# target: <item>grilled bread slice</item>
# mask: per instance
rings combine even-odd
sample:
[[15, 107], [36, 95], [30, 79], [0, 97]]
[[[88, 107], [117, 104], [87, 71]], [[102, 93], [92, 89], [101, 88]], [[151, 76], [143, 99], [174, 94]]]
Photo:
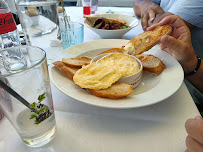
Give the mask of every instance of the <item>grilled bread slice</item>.
[[146, 31], [137, 36], [129, 41], [127, 45], [124, 48], [129, 54], [134, 55], [138, 55], [144, 52], [144, 51], [148, 51], [151, 48], [158, 43], [162, 36], [166, 35], [171, 33], [172, 29], [173, 28], [169, 25], [162, 25], [164, 26], [159, 26], [154, 29], [155, 30], [150, 31]]
[[[116, 99], [125, 97], [129, 95], [133, 92], [132, 87], [134, 86], [123, 83], [115, 83], [110, 87], [106, 89], [100, 90], [85, 89], [88, 91], [88, 92], [94, 95], [99, 97], [106, 98]], [[66, 75], [71, 79], [73, 80], [73, 77], [77, 70], [81, 69], [80, 68], [76, 68], [70, 67], [65, 64], [61, 61], [57, 61], [53, 63], [60, 71]]]
[[122, 48], [113, 48], [109, 49], [99, 54], [110, 53], [124, 53], [126, 51]]
[[165, 64], [158, 58], [152, 55], [144, 54], [140, 55], [136, 55], [137, 58], [141, 61], [143, 65], [143, 69], [146, 71], [154, 73], [159, 74], [165, 69]]
[[66, 75], [71, 79], [73, 80], [73, 77], [77, 70], [81, 69], [79, 68], [75, 67], [77, 68], [71, 67], [70, 67], [65, 64], [61, 61], [57, 61], [53, 63], [60, 71]]
[[88, 65], [90, 63], [91, 59], [87, 57], [83, 57], [79, 58], [62, 58], [62, 62], [68, 66], [71, 67], [76, 68], [80, 68], [84, 65]]
[[110, 87], [106, 89], [98, 90], [87, 89], [88, 92], [96, 96], [106, 98], [116, 99], [128, 96], [129, 95], [133, 92], [132, 87], [134, 86], [123, 83], [117, 83], [119, 82], [112, 84], [112, 86], [110, 86]]

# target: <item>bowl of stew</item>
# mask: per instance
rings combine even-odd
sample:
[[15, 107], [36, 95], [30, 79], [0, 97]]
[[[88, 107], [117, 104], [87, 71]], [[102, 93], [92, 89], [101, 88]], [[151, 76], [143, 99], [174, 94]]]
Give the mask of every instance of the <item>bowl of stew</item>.
[[[84, 24], [90, 29], [102, 38], [109, 39], [116, 38], [120, 38], [125, 34], [138, 25], [139, 22], [137, 18], [134, 17], [129, 15], [117, 14], [96, 14], [98, 15], [94, 15], [90, 16], [90, 18], [86, 17]], [[95, 18], [93, 19], [89, 19], [91, 18]]]

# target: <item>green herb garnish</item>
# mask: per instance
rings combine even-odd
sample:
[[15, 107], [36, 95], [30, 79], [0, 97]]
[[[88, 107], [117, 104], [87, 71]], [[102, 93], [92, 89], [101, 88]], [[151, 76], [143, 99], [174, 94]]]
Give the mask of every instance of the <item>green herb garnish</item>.
[[30, 142], [27, 140], [23, 140], [26, 144], [30, 145]]
[[38, 97], [39, 102], [43, 101], [45, 98], [45, 93], [44, 93]]
[[41, 103], [46, 97], [44, 92], [41, 96], [40, 94], [38, 98], [38, 103], [34, 102], [28, 106], [30, 106], [30, 108], [36, 109], [31, 111], [32, 112], [36, 112], [32, 114], [31, 113], [30, 119], [36, 118], [35, 119], [35, 124], [38, 124], [42, 121], [49, 117], [52, 113], [50, 112], [48, 107]]
[[121, 30], [122, 29], [130, 28], [128, 26], [121, 26]]
[[36, 114], [32, 114], [30, 118], [30, 119], [37, 118], [37, 115]]
[[36, 102], [34, 102], [28, 106], [30, 106], [30, 108], [35, 108], [36, 104]]

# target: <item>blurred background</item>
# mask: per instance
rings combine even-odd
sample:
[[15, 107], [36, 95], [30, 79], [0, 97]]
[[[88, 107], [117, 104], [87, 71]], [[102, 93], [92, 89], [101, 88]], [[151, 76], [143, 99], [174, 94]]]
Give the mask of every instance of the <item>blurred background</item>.
[[[119, 7], [117, 6], [122, 7], [132, 7], [133, 5], [133, 0], [98, 0], [98, 6], [103, 7], [101, 6], [110, 7]], [[81, 6], [81, 0], [64, 0], [65, 6]]]

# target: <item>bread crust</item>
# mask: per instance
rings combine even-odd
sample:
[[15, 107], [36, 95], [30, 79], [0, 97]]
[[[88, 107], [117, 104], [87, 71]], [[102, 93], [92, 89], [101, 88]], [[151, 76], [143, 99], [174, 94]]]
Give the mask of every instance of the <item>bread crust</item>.
[[[98, 97], [107, 98], [116, 99], [125, 97], [129, 95], [133, 92], [132, 87], [134, 86], [123, 83], [117, 83], [119, 82], [112, 84], [112, 86], [108, 87], [110, 88], [100, 90], [86, 89], [88, 92]], [[121, 89], [122, 87], [122, 93], [120, 93], [120, 91], [119, 91], [117, 92], [111, 91], [115, 89], [116, 90], [120, 88]], [[119, 92], [119, 95], [118, 93]]]
[[[143, 70], [157, 74], [159, 74], [163, 72], [163, 71], [166, 67], [164, 63], [157, 57], [153, 55], [147, 54], [143, 54], [141, 55], [136, 55], [137, 58], [142, 62], [143, 66]], [[151, 63], [148, 62], [157, 62], [159, 63], [155, 65], [157, 66], [150, 66], [146, 65]]]
[[124, 53], [126, 51], [122, 48], [112, 48], [110, 49], [109, 49], [99, 54], [100, 56], [100, 54], [109, 53]]
[[77, 70], [81, 69], [79, 68], [75, 68], [66, 66], [63, 62], [59, 61], [57, 61], [53, 63], [60, 71], [66, 75], [71, 79], [73, 80], [73, 77]]

